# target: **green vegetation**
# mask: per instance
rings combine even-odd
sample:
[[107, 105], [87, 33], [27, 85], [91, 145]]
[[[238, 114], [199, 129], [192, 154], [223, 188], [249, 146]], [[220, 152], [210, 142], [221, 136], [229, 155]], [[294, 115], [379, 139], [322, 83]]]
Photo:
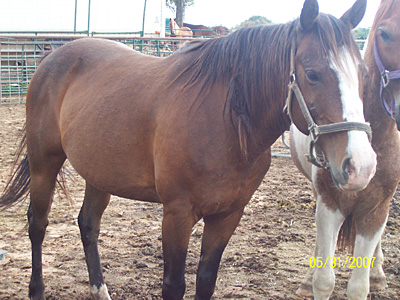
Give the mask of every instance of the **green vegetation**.
[[357, 40], [366, 40], [369, 34], [370, 29], [368, 28], [358, 28], [353, 31], [354, 37]]
[[239, 29], [239, 28], [256, 26], [261, 25], [268, 25], [272, 24], [272, 21], [262, 16], [252, 16], [247, 20], [243, 22], [239, 25], [234, 28], [235, 29]]

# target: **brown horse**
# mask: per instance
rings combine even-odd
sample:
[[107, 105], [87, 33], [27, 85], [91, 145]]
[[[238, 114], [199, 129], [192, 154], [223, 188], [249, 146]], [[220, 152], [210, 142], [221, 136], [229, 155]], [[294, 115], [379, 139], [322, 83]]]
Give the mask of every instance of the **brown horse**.
[[[366, 186], [375, 169], [376, 159], [366, 133], [369, 129], [363, 120], [361, 102], [352, 112], [359, 120], [344, 120], [343, 107], [352, 105], [344, 101], [360, 101], [357, 95], [358, 87], [353, 78], [358, 73], [347, 73], [346, 64], [364, 64], [350, 32], [364, 16], [366, 0], [359, 0], [339, 19], [319, 12], [317, 0], [306, 0], [299, 19], [286, 24], [242, 29], [225, 37], [193, 42], [167, 58], [146, 56], [115, 42], [98, 39], [81, 39], [67, 44], [54, 51], [43, 60], [30, 83], [27, 98], [26, 137], [27, 153], [1, 199], [1, 206], [11, 205], [20, 199], [26, 190], [30, 188], [29, 233], [32, 245], [32, 274], [29, 289], [30, 298], [44, 299], [41, 252], [57, 175], [67, 158], [75, 169], [86, 181], [85, 196], [78, 220], [87, 264], [92, 296], [97, 299], [110, 299], [103, 277], [98, 250], [98, 239], [101, 217], [109, 202], [111, 194], [136, 200], [163, 203], [162, 237], [164, 268], [162, 294], [164, 299], [182, 299], [185, 291], [185, 262], [189, 238], [194, 224], [203, 218], [205, 223], [196, 283], [196, 299], [210, 299], [214, 291], [221, 256], [243, 213], [244, 208], [269, 168], [271, 160], [270, 146], [291, 124], [285, 109], [289, 83], [297, 101], [288, 101], [288, 107], [294, 122], [305, 132], [309, 131], [303, 113], [317, 123], [310, 129], [313, 133], [335, 122], [341, 130], [356, 131], [358, 149], [343, 131], [320, 136], [328, 161], [342, 185], [356, 189]], [[348, 81], [355, 99], [343, 99], [340, 87], [342, 80]], [[360, 168], [359, 178], [346, 173], [355, 166]], [[347, 149], [355, 150], [350, 158]]]
[[170, 19], [170, 24], [171, 36], [180, 37], [185, 38], [194, 36], [193, 35], [193, 31], [188, 27], [182, 27], [180, 28], [174, 19]]
[[[377, 155], [377, 171], [375, 176], [364, 190], [354, 193], [343, 192], [336, 188], [329, 171], [315, 167], [303, 160], [307, 139], [292, 126], [291, 131], [291, 148], [292, 156], [300, 170], [311, 180], [317, 204], [316, 214], [317, 232], [315, 257], [319, 257], [322, 262], [329, 260], [325, 268], [313, 268], [297, 292], [302, 296], [314, 294], [315, 299], [328, 299], [334, 287], [335, 275], [332, 267], [336, 244], [343, 248], [343, 243], [348, 242], [353, 250], [352, 256], [359, 261], [367, 262], [359, 268], [355, 268], [348, 283], [348, 299], [366, 299], [370, 288], [385, 288], [386, 282], [382, 267], [383, 257], [380, 241], [388, 217], [390, 201], [395, 192], [400, 180], [400, 162], [398, 158], [400, 151], [400, 141], [393, 115], [399, 120], [400, 88], [399, 72], [394, 70], [400, 70], [400, 54], [398, 50], [400, 46], [400, 0], [382, 0], [371, 29], [365, 55], [365, 61], [369, 70], [368, 76], [364, 78], [363, 85], [364, 111], [366, 120], [370, 122], [373, 132], [372, 145]], [[382, 96], [385, 96], [385, 105], [382, 104]], [[372, 257], [376, 257], [371, 269]], [[382, 63], [382, 72], [378, 66]], [[389, 114], [384, 110], [387, 106]]]
[[229, 29], [223, 26], [220, 26], [208, 27], [204, 25], [195, 25], [187, 23], [183, 23], [183, 26], [190, 28], [193, 32], [193, 35], [197, 37], [205, 37], [220, 36], [224, 36], [228, 34], [229, 33]]

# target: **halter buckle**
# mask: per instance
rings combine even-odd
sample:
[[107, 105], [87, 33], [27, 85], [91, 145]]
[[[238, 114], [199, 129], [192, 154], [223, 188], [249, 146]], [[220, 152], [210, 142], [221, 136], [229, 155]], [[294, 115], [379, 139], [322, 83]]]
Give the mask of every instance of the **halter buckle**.
[[389, 71], [387, 70], [385, 70], [381, 78], [382, 82], [383, 89], [384, 88], [385, 88], [389, 85], [390, 81], [389, 76]]
[[316, 143], [320, 135], [320, 133], [319, 126], [317, 124], [313, 123], [312, 125], [308, 127], [309, 133], [310, 138], [313, 143]]

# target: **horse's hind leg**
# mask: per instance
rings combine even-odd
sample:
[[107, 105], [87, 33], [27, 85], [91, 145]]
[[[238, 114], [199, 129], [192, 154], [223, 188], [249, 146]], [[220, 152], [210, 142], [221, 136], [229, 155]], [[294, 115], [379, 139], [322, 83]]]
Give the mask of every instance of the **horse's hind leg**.
[[315, 272], [315, 268], [310, 268], [309, 271], [306, 276], [302, 281], [299, 287], [296, 292], [297, 295], [301, 297], [312, 297], [313, 295], [313, 291], [312, 282], [313, 276]]
[[384, 259], [383, 252], [381, 246], [381, 240], [377, 244], [374, 255], [375, 259], [370, 271], [370, 290], [382, 290], [386, 288], [387, 286], [386, 277], [383, 270], [382, 266]]
[[81, 234], [89, 276], [92, 297], [95, 299], [102, 300], [110, 299], [107, 288], [104, 282], [98, 250], [98, 238], [100, 227], [101, 218], [110, 200], [110, 194], [98, 190], [86, 182], [86, 187], [84, 200], [78, 219], [79, 226]]
[[196, 300], [209, 300], [213, 295], [221, 258], [224, 250], [228, 242], [239, 222], [243, 213], [243, 208], [227, 216], [215, 215], [204, 217], [205, 226], [202, 240], [201, 257], [197, 273], [196, 286]]
[[50, 210], [52, 196], [55, 186], [57, 176], [61, 167], [65, 160], [65, 156], [61, 154], [58, 156], [47, 157], [43, 160], [34, 159], [30, 158], [30, 163], [31, 167], [30, 172], [31, 179], [30, 188], [30, 198], [31, 200], [28, 212], [29, 230], [29, 235], [32, 247], [32, 273], [29, 288], [29, 297], [35, 300], [44, 299], [44, 285], [42, 277], [42, 245], [46, 228], [48, 224], [48, 214]]

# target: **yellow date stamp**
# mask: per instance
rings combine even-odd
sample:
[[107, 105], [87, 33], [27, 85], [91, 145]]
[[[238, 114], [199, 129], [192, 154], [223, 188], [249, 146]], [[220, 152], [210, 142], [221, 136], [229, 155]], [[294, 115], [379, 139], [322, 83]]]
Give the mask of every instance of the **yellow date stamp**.
[[345, 259], [340, 257], [327, 257], [325, 258], [321, 257], [317, 257], [311, 256], [309, 262], [310, 268], [323, 268], [327, 267], [336, 268], [372, 268], [374, 264], [376, 257], [361, 257], [347, 256]]

